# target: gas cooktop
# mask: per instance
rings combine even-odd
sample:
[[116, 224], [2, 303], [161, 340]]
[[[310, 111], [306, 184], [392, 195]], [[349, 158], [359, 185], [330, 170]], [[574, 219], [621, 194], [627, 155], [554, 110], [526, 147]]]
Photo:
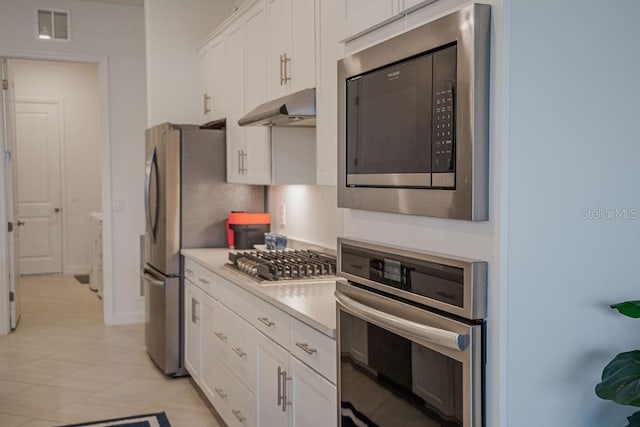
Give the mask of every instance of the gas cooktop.
[[332, 255], [310, 250], [258, 250], [252, 251], [233, 252], [229, 253], [230, 268], [234, 268], [250, 276], [262, 284], [276, 284], [294, 280], [298, 281], [329, 280], [335, 278], [336, 266], [336, 258]]

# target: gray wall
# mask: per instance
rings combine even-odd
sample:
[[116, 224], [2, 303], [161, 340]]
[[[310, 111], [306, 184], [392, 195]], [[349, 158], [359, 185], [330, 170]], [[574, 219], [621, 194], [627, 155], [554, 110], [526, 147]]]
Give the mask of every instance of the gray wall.
[[[507, 334], [507, 418], [502, 426], [565, 426], [598, 427], [626, 425], [623, 417], [635, 411], [596, 399], [594, 389], [604, 365], [618, 352], [640, 347], [640, 322], [614, 314], [607, 305], [621, 300], [640, 299], [640, 280], [636, 272], [640, 251], [640, 221], [632, 209], [640, 209], [640, 138], [638, 134], [640, 77], [640, 2], [633, 0], [600, 1], [588, 0], [511, 0], [511, 18], [509, 106], [504, 119], [508, 123], [506, 168], [507, 174]], [[615, 217], [615, 209], [626, 209], [629, 218]], [[610, 219], [596, 217], [606, 216], [614, 210]]]

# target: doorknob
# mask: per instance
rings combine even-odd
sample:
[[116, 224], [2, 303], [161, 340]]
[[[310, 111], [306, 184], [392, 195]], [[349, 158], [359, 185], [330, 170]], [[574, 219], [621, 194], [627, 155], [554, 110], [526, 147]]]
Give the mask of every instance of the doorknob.
[[19, 220], [18, 219], [17, 224], [19, 227], [25, 225], [25, 222]]
[[54, 207], [54, 212], [57, 213], [59, 213], [61, 209], [57, 207], [55, 209]]

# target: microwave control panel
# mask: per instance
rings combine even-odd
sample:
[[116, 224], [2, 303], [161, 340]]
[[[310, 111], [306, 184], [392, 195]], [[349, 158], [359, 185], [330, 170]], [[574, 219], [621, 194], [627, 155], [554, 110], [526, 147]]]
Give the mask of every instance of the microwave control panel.
[[432, 126], [431, 147], [433, 182], [434, 187], [450, 188], [455, 187], [455, 171], [456, 155], [455, 138], [456, 134], [455, 127], [455, 106], [457, 50], [455, 45], [433, 53]]

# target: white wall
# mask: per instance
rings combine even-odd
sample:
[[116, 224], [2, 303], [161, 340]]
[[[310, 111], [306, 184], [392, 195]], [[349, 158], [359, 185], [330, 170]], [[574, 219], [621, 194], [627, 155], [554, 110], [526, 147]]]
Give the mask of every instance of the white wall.
[[64, 123], [62, 151], [61, 155], [63, 167], [61, 184], [63, 191], [62, 208], [63, 268], [64, 274], [79, 274], [88, 273], [90, 268], [90, 244], [89, 213], [101, 210], [101, 174], [102, 160], [101, 153], [102, 139], [99, 82], [97, 64], [44, 61], [11, 60], [10, 63], [14, 72], [15, 94], [17, 99], [36, 100], [61, 100], [62, 104]]
[[[572, 426], [601, 427], [627, 425], [624, 417], [635, 410], [599, 400], [593, 393], [605, 364], [618, 352], [640, 348], [639, 323], [608, 310], [608, 304], [640, 297], [640, 281], [637, 268], [640, 251], [640, 222], [630, 209], [640, 209], [638, 185], [640, 181], [640, 140], [638, 136], [638, 97], [640, 93], [640, 27], [637, 22], [640, 11], [640, 3], [634, 0], [603, 2], [591, 0], [538, 1], [512, 0], [510, 49], [511, 53], [509, 154], [506, 160], [509, 170], [508, 207], [508, 333], [506, 342], [508, 359], [508, 426]], [[611, 210], [627, 208], [627, 219]], [[593, 219], [585, 219], [585, 210], [592, 210]]]
[[[139, 235], [144, 231], [142, 193], [144, 154], [144, 135], [146, 112], [144, 32], [144, 14], [143, 7], [75, 0], [48, 0], [44, 2], [37, 0], [0, 0], [0, 56], [27, 58], [75, 60], [81, 62], [100, 62], [100, 71], [103, 119], [107, 120], [103, 129], [103, 192], [105, 261], [105, 315], [107, 323], [127, 323], [143, 321], [143, 300], [138, 297], [139, 281]], [[72, 29], [72, 42], [41, 41], [35, 38], [35, 17], [37, 7], [70, 10]]]
[[165, 122], [182, 123], [197, 123], [200, 117], [197, 84], [197, 50], [200, 40], [231, 14], [234, 4], [232, 0], [145, 0], [145, 17], [146, 35], [148, 112], [147, 123], [149, 127]]
[[[272, 217], [271, 231], [284, 234], [295, 239], [332, 249], [336, 249], [337, 237], [342, 234], [343, 224], [343, 210], [336, 207], [337, 203], [336, 186], [314, 186], [292, 185], [290, 186], [269, 186], [269, 211]], [[280, 212], [283, 204], [285, 205], [286, 215], [285, 226], [282, 225]]]

